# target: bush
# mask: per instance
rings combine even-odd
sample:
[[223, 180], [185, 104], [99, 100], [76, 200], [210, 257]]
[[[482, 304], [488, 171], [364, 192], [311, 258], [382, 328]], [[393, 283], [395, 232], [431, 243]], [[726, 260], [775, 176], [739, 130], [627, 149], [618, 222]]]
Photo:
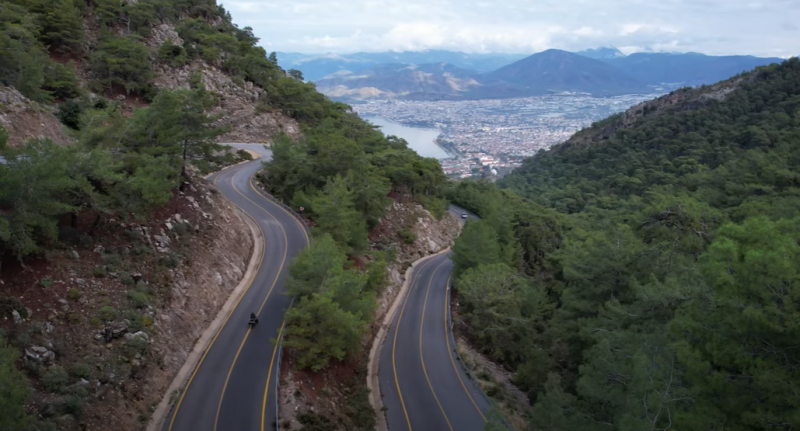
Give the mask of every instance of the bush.
[[97, 278], [102, 278], [106, 276], [107, 275], [107, 271], [105, 267], [106, 266], [98, 266], [93, 269], [93, 275]]
[[43, 384], [48, 391], [58, 393], [63, 391], [68, 381], [68, 375], [64, 368], [57, 365], [52, 365], [42, 379]]
[[30, 328], [30, 332], [34, 334], [42, 334], [44, 331], [44, 323], [38, 321], [34, 321], [33, 323], [32, 321]]
[[120, 254], [114, 253], [103, 254], [102, 259], [105, 264], [109, 266], [115, 266], [119, 265], [122, 261]]
[[117, 312], [115, 308], [111, 306], [105, 306], [100, 308], [97, 313], [97, 317], [104, 321], [114, 321], [117, 317]]
[[90, 366], [84, 363], [76, 363], [70, 368], [69, 372], [74, 376], [80, 378], [89, 379], [91, 376], [91, 371], [92, 371]]
[[67, 293], [67, 297], [72, 300], [74, 301], [78, 301], [82, 296], [82, 295], [81, 291], [75, 288], [70, 288]]
[[[77, 417], [81, 415], [84, 402], [82, 397], [77, 394], [71, 395], [65, 397], [63, 402], [60, 407], [61, 411], [66, 414], [71, 414]], [[85, 388], [81, 387], [84, 393], [87, 392]]]
[[127, 341], [126, 346], [130, 356], [134, 356], [136, 354], [143, 354], [147, 351], [148, 343], [144, 338], [140, 337], [132, 337]]
[[327, 418], [314, 412], [306, 411], [299, 414], [297, 417], [298, 422], [303, 425], [303, 430], [314, 431], [336, 431], [337, 427]]
[[415, 233], [409, 230], [405, 230], [402, 234], [403, 239], [406, 244], [412, 244], [416, 241], [417, 237]]
[[40, 279], [39, 284], [44, 288], [48, 288], [52, 286], [52, 279], [49, 277], [42, 277], [44, 278]]
[[188, 55], [185, 49], [181, 46], [174, 44], [171, 39], [167, 39], [159, 48], [158, 59], [173, 66], [180, 66], [185, 65], [188, 61]]
[[56, 115], [63, 124], [74, 130], [79, 130], [81, 123], [81, 116], [83, 112], [83, 106], [78, 100], [69, 100], [59, 105], [57, 114]]
[[132, 285], [134, 282], [133, 278], [130, 275], [126, 275], [121, 278], [121, 283], [124, 285], [129, 286], [127, 285]]
[[127, 293], [128, 298], [132, 303], [135, 308], [145, 308], [149, 305], [151, 301], [151, 297], [145, 293], [141, 291], [135, 290], [129, 290]]

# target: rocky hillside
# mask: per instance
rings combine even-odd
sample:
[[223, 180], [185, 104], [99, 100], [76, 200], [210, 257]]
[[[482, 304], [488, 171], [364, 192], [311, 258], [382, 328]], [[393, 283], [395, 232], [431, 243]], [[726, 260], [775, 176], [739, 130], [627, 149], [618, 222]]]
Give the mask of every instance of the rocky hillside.
[[[148, 0], [119, 2], [112, 0], [59, 0], [57, 8], [63, 19], [57, 20], [46, 12], [51, 5], [42, 0], [27, 1], [3, 0], [0, 45], [11, 48], [1, 53], [0, 84], [17, 89], [20, 95], [3, 88], [0, 123], [9, 131], [9, 143], [14, 146], [32, 137], [47, 137], [61, 143], [70, 142], [64, 129], [53, 120], [57, 117], [74, 130], [79, 126], [69, 119], [77, 109], [103, 99], [117, 103], [130, 115], [135, 108], [145, 106], [162, 90], [186, 89], [201, 83], [218, 98], [212, 114], [224, 114], [216, 124], [229, 130], [218, 138], [220, 142], [266, 142], [279, 131], [295, 137], [299, 126], [280, 106], [280, 99], [266, 97], [269, 89], [274, 97], [282, 93], [280, 80], [287, 76], [276, 64], [274, 54], [271, 61], [249, 29], [240, 29], [231, 22], [229, 14], [213, 0], [183, 1]], [[18, 72], [27, 67], [33, 68], [27, 73]]]
[[59, 144], [66, 144], [72, 142], [72, 138], [68, 134], [65, 128], [54, 114], [52, 107], [32, 101], [12, 87], [0, 87], [0, 125], [8, 131], [8, 144], [12, 146], [18, 146], [31, 139], [40, 138], [48, 138]]
[[167, 205], [147, 222], [115, 218], [102, 219], [98, 224], [93, 214], [83, 214], [78, 219], [74, 242], [63, 237], [65, 248], [48, 251], [43, 258], [27, 260], [24, 266], [7, 262], [0, 279], [0, 310], [6, 319], [0, 321], [0, 329], [12, 346], [24, 352], [19, 363], [32, 380], [34, 391], [27, 408], [40, 416], [40, 428], [54, 425], [61, 431], [94, 430], [132, 430], [142, 428], [202, 332], [214, 318], [246, 270], [253, 246], [251, 233], [242, 215], [205, 180], [195, 177], [183, 193], [176, 193]]

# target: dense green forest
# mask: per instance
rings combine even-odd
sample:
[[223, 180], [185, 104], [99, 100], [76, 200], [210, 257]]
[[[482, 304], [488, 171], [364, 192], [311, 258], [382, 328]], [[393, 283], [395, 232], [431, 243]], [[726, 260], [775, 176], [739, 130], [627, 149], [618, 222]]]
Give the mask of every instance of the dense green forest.
[[[485, 182], [462, 182], [448, 189], [449, 198], [484, 217], [468, 224], [454, 247], [458, 290], [467, 334], [483, 352], [515, 371], [515, 379], [534, 403], [529, 422], [531, 430], [641, 430], [646, 429], [713, 430], [791, 430], [800, 424], [800, 351], [796, 348], [800, 333], [800, 215], [800, 61], [796, 58], [737, 77], [737, 89], [721, 100], [701, 96], [716, 91], [716, 86], [693, 89], [681, 104], [647, 113], [631, 127], [618, 130], [610, 139], [589, 145], [570, 142], [527, 160], [522, 167], [500, 182], [501, 190]], [[584, 136], [621, 118], [617, 116], [583, 132]]]

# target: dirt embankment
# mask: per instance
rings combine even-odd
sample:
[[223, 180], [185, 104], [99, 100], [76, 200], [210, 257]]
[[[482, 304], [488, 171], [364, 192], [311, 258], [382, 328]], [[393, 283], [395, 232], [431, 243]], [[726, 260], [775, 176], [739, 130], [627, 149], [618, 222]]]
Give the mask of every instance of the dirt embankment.
[[378, 297], [375, 317], [367, 336], [360, 356], [340, 362], [334, 361], [322, 372], [297, 371], [290, 369], [291, 357], [285, 350], [281, 373], [280, 410], [281, 429], [300, 429], [301, 425], [297, 420], [298, 415], [304, 412], [312, 412], [325, 417], [342, 429], [341, 424], [351, 424], [360, 417], [373, 415], [366, 384], [367, 370], [367, 359], [373, 342], [383, 323], [384, 317], [397, 297], [405, 280], [406, 269], [415, 261], [449, 247], [460, 232], [461, 226], [457, 219], [447, 214], [439, 221], [419, 204], [407, 202], [393, 202], [378, 225], [370, 234], [372, 250], [396, 249], [396, 258], [387, 265], [387, 285]]
[[183, 193], [179, 193], [147, 223], [117, 218], [96, 218], [94, 214], [82, 214], [73, 228], [68, 221], [62, 229], [62, 249], [53, 249], [41, 259], [26, 262], [26, 267], [6, 260], [0, 279], [0, 312], [4, 317], [0, 324], [8, 340], [23, 352], [22, 366], [32, 381], [35, 391], [30, 408], [44, 419], [57, 423], [59, 430], [133, 430], [142, 429], [201, 335], [245, 273], [253, 247], [251, 232], [242, 215], [207, 181], [196, 177]]

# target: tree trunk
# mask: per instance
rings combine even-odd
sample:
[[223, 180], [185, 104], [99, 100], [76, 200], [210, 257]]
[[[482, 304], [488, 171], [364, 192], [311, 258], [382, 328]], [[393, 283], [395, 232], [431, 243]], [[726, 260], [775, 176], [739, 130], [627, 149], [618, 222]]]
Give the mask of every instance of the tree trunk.
[[181, 176], [181, 182], [179, 187], [179, 191], [183, 192], [185, 187], [185, 181], [187, 178], [186, 169], [186, 165], [188, 145], [185, 141], [183, 147], [183, 160]]
[[76, 212], [72, 212], [74, 213], [71, 213], [71, 220], [70, 225], [73, 229], [77, 229], [78, 225], [78, 217]]
[[99, 224], [101, 220], [101, 214], [98, 214], [95, 219], [89, 231], [89, 235], [91, 235], [93, 236], [94, 231]]

